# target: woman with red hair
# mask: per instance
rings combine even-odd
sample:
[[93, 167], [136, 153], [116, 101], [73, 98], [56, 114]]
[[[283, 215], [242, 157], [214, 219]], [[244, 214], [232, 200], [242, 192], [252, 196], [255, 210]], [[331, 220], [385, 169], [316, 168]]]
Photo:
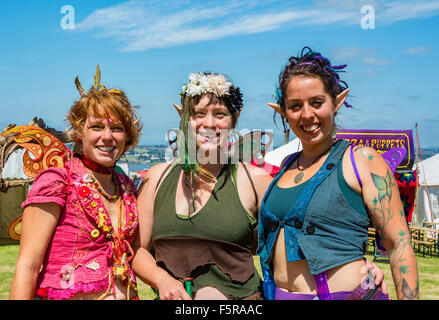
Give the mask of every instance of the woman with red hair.
[[81, 97], [72, 107], [67, 117], [71, 124], [76, 151], [63, 168], [50, 168], [41, 172], [35, 179], [26, 201], [21, 205], [24, 208], [20, 249], [10, 293], [10, 299], [132, 299], [137, 297], [136, 281], [130, 263], [132, 256], [131, 243], [137, 232], [138, 220], [136, 205], [136, 190], [129, 177], [114, 170], [116, 162], [126, 150], [138, 142], [141, 128], [133, 106], [129, 102], [124, 92], [117, 89], [108, 90], [100, 84], [100, 72], [98, 69], [94, 85], [87, 94], [76, 78], [76, 83]]

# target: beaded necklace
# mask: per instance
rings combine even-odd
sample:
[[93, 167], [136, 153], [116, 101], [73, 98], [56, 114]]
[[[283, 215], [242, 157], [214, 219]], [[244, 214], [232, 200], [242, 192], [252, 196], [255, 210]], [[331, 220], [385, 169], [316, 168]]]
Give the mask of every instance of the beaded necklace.
[[106, 199], [110, 201], [118, 199], [118, 198], [120, 195], [119, 185], [113, 175], [113, 177], [112, 179], [115, 185], [116, 192], [112, 196], [105, 192], [99, 182], [96, 178], [92, 176], [91, 178], [96, 188], [102, 196]]

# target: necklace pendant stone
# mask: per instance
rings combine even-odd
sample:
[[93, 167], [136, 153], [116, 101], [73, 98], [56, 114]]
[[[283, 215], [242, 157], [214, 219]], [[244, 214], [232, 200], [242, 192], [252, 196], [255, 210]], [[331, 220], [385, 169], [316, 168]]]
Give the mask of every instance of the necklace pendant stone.
[[303, 171], [301, 171], [295, 176], [294, 181], [297, 184], [303, 179], [304, 175]]

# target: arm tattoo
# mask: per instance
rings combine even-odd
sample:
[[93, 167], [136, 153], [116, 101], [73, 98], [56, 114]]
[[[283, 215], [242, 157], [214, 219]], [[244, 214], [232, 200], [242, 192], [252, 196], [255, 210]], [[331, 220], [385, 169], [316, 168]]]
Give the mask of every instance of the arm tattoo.
[[393, 179], [389, 169], [385, 178], [371, 173], [372, 180], [375, 186], [378, 190], [378, 196], [373, 199], [374, 208], [371, 209], [371, 213], [375, 219], [379, 222], [376, 227], [378, 231], [382, 234], [382, 232], [392, 217], [392, 213], [390, 203], [392, 195], [392, 188], [396, 183]]
[[[401, 229], [398, 234], [398, 238], [394, 242], [394, 246], [389, 253], [389, 260], [394, 278], [396, 288], [402, 292], [402, 298], [407, 299], [413, 299], [418, 297], [419, 291], [419, 284], [414, 289], [410, 288], [405, 278], [403, 277], [409, 275], [409, 264], [407, 260], [406, 250], [410, 245], [411, 238], [410, 234], [407, 230]], [[392, 195], [392, 188], [397, 184], [389, 168], [385, 177], [370, 173], [373, 182], [378, 191], [372, 202], [374, 206], [370, 211], [371, 215], [374, 219], [376, 229], [385, 241], [385, 236], [384, 229], [387, 227], [393, 216], [391, 204]], [[406, 224], [404, 210], [399, 210], [399, 217], [404, 224]]]
[[365, 146], [358, 146], [354, 148], [354, 152], [356, 152], [358, 149], [360, 153], [360, 155], [369, 160], [372, 160], [376, 158], [376, 156], [372, 154], [372, 153], [367, 150]]
[[404, 300], [412, 300], [418, 298], [419, 294], [419, 282], [417, 282], [417, 286], [412, 290], [407, 283], [405, 279], [402, 279], [402, 284], [401, 288]]

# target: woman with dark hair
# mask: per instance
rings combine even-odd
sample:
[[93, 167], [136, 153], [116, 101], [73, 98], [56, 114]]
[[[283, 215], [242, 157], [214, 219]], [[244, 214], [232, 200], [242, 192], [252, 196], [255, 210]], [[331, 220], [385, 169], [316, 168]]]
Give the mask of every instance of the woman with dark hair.
[[236, 124], [243, 106], [240, 90], [229, 82], [223, 74], [209, 73], [192, 73], [181, 94], [182, 108], [178, 108], [181, 118], [178, 140], [178, 160], [157, 165], [148, 170], [138, 196], [139, 233], [133, 267], [138, 277], [158, 290], [160, 299], [190, 299], [181, 282], [186, 278], [193, 278], [193, 299], [262, 299], [260, 292], [260, 277], [254, 266], [253, 257], [255, 239], [254, 235], [260, 201], [272, 178], [264, 170], [241, 162], [232, 161], [227, 152], [228, 138]]
[[22, 205], [24, 209], [19, 254], [10, 293], [10, 299], [137, 299], [136, 279], [131, 268], [132, 251], [130, 244], [136, 235], [138, 223], [136, 204], [136, 189], [129, 177], [114, 170], [116, 162], [127, 149], [137, 144], [141, 129], [134, 107], [129, 102], [125, 93], [117, 89], [108, 90], [100, 84], [100, 72], [98, 68], [94, 86], [86, 93], [77, 79], [76, 83], [81, 97], [71, 108], [67, 117], [71, 124], [76, 152], [62, 168], [52, 167], [41, 172], [35, 179], [26, 201]]
[[367, 245], [367, 230], [370, 223], [374, 225], [383, 240], [388, 252], [398, 299], [418, 299], [418, 273], [416, 259], [410, 244], [410, 236], [393, 174], [384, 160], [374, 149], [367, 147], [355, 147], [345, 140], [335, 140], [335, 116], [343, 105], [350, 106], [345, 100], [349, 91], [346, 83], [340, 79], [339, 74], [347, 65], [333, 66], [328, 59], [306, 47], [299, 57], [292, 57], [279, 76], [279, 87], [277, 91], [278, 104], [269, 104], [281, 115], [283, 120], [301, 141], [303, 150], [285, 158], [278, 174], [273, 180], [262, 200], [259, 221], [259, 244], [258, 251], [263, 265], [266, 294], [269, 298], [281, 300], [324, 299], [388, 299], [379, 286], [375, 286], [370, 275], [364, 280], [368, 272], [363, 258]]

